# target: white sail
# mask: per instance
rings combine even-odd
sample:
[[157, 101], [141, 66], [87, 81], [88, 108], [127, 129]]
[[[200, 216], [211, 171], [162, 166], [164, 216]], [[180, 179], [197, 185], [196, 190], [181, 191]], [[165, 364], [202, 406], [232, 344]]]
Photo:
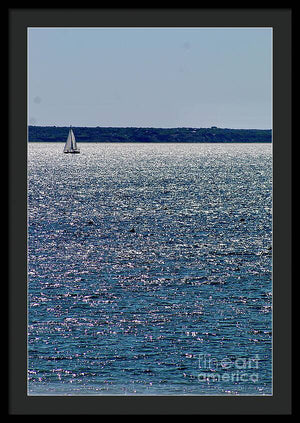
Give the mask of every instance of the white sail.
[[73, 132], [72, 128], [70, 128], [67, 140], [64, 148], [64, 152], [67, 153], [79, 153], [79, 148], [78, 150], [77, 145], [74, 133]]
[[77, 149], [77, 146], [75, 136], [71, 128], [70, 130], [71, 135], [72, 149], [75, 150]]
[[67, 140], [64, 148], [64, 152], [68, 152], [72, 150], [73, 149], [72, 142], [72, 133], [71, 135], [72, 130], [70, 128]]

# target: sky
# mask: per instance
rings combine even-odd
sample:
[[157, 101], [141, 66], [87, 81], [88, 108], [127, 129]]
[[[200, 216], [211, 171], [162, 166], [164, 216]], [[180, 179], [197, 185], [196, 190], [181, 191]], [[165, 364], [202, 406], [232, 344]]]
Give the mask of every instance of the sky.
[[140, 127], [172, 128], [179, 127], [206, 128], [213, 126], [224, 128], [272, 129], [272, 28], [119, 28], [28, 28], [28, 124], [41, 126]]

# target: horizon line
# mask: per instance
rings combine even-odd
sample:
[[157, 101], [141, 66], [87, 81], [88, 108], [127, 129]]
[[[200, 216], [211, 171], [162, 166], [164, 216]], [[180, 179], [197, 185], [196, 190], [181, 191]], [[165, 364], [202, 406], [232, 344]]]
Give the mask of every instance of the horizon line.
[[167, 127], [145, 126], [102, 126], [96, 125], [96, 126], [66, 125], [44, 125], [28, 124], [27, 127], [51, 127], [64, 128], [68, 127], [77, 128], [75, 127], [82, 128], [127, 128], [150, 129], [183, 129], [181, 128], [190, 129], [223, 129], [246, 130], [261, 130], [272, 131], [272, 128], [253, 128], [221, 127], [215, 125], [207, 127], [184, 126], [171, 127]]

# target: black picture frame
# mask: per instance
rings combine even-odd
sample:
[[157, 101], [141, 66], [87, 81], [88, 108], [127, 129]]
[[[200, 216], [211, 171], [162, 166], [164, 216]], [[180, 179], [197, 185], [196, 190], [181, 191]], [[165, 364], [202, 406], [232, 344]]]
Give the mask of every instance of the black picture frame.
[[[292, 68], [292, 10], [288, 8], [237, 9], [233, 8], [216, 9], [194, 8], [149, 8], [143, 9], [127, 8], [123, 9], [89, 8], [9, 8], [8, 13], [9, 46], [8, 50], [9, 76], [9, 141], [8, 145], [9, 183], [9, 221], [8, 228], [9, 242], [8, 279], [9, 311], [8, 363], [9, 391], [8, 413], [13, 415], [66, 414], [91, 415], [172, 415], [291, 414], [291, 298], [292, 280], [291, 263], [292, 251], [291, 202], [292, 130], [291, 126], [292, 104], [291, 100]], [[27, 27], [87, 27], [91, 26], [108, 27], [273, 27], [273, 308], [273, 396], [151, 396], [147, 397], [131, 396], [85, 396], [79, 397], [27, 396]]]

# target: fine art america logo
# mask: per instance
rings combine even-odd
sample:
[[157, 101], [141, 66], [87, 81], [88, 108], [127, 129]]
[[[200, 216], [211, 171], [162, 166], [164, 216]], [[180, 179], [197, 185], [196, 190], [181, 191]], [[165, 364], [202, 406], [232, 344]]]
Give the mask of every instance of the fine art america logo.
[[198, 373], [198, 382], [227, 382], [231, 383], [240, 382], [247, 382], [258, 383], [258, 374], [256, 371], [259, 365], [259, 358], [258, 354], [251, 358], [238, 357], [233, 359], [228, 357], [225, 357], [220, 360], [213, 357], [209, 354], [199, 354], [199, 368], [202, 371]]

